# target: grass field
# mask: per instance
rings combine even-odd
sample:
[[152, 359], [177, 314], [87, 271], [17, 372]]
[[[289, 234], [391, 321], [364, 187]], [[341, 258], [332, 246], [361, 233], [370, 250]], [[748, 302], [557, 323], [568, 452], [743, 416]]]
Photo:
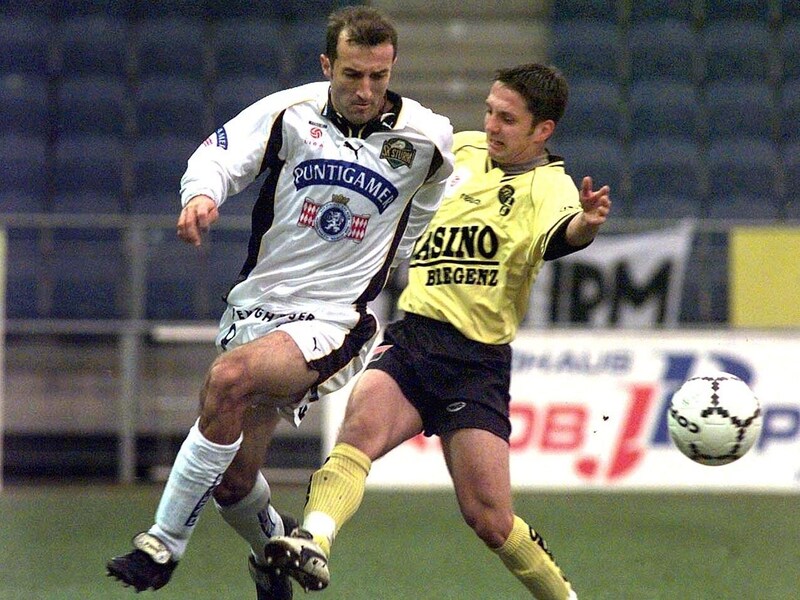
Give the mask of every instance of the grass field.
[[[517, 511], [540, 529], [583, 600], [787, 600], [800, 597], [800, 495], [728, 495], [556, 493], [518, 493], [516, 499]], [[187, 600], [255, 599], [255, 592], [246, 570], [244, 544], [222, 521], [211, 506], [205, 511], [187, 552], [171, 583], [159, 592], [137, 595], [103, 575], [106, 558], [127, 550], [132, 533], [149, 527], [162, 487], [144, 484], [133, 486], [7, 486], [0, 495], [0, 600], [109, 600], [153, 597], [157, 600]], [[362, 509], [341, 533], [332, 556], [333, 583], [327, 590], [307, 595], [296, 589], [296, 598], [363, 600], [423, 599], [500, 600], [530, 597], [461, 521], [451, 492], [395, 493], [368, 490]], [[305, 490], [300, 486], [280, 486], [272, 491], [279, 508], [300, 512]]]

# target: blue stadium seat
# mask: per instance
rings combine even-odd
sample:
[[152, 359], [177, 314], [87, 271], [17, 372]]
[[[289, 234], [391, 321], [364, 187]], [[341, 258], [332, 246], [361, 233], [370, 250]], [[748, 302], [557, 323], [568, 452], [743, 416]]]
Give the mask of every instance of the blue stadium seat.
[[682, 82], [695, 83], [699, 80], [701, 75], [700, 38], [689, 22], [676, 19], [665, 19], [657, 21], [641, 21], [632, 24], [626, 37], [628, 45], [630, 63], [629, 77], [632, 81], [656, 79], [670, 79]]
[[215, 303], [213, 315], [206, 293], [208, 270], [208, 251], [206, 247], [196, 248], [181, 241], [174, 235], [174, 231], [156, 230], [151, 237], [148, 249], [146, 284], [145, 318], [157, 320], [184, 320], [218, 318], [222, 312], [219, 303]]
[[93, 192], [112, 195], [122, 193], [126, 170], [128, 163], [125, 146], [119, 137], [87, 134], [75, 134], [60, 137], [55, 147], [55, 161], [54, 172], [56, 193], [69, 194]]
[[276, 22], [267, 20], [224, 19], [217, 22], [214, 40], [214, 52], [217, 77], [227, 77], [237, 75], [249, 75], [276, 78], [280, 78], [286, 70], [286, 42], [283, 38], [281, 26]]
[[773, 138], [777, 130], [777, 108], [772, 87], [764, 82], [737, 82], [725, 80], [713, 82], [706, 86], [704, 103], [707, 122], [707, 132], [709, 139], [722, 138], [734, 139], [742, 136], [753, 137], [763, 137], [769, 140]]
[[[52, 17], [57, 20], [66, 20], [74, 18], [78, 18], [96, 16], [110, 16], [116, 18], [124, 18], [128, 16], [131, 5], [137, 4], [139, 2], [124, 0], [48, 0]], [[176, 0], [170, 0], [170, 2], [164, 2], [165, 5]], [[141, 4], [152, 4], [150, 2]]]
[[177, 218], [181, 208], [179, 192], [176, 190], [161, 193], [137, 194], [131, 199], [131, 205], [128, 207], [130, 212], [135, 214], [158, 215], [169, 215]]
[[235, 76], [218, 79], [215, 84], [213, 93], [214, 121], [217, 126], [222, 125], [253, 103], [268, 95], [281, 89], [281, 81], [275, 78], [255, 76]]
[[670, 218], [674, 219], [693, 218], [699, 218], [703, 216], [703, 208], [701, 200], [697, 196], [660, 194], [658, 189], [651, 188], [649, 189], [635, 189], [633, 195], [627, 215], [634, 218], [649, 219], [659, 219]]
[[758, 21], [766, 23], [776, 16], [771, 12], [771, 2], [763, 0], [704, 0], [704, 16], [707, 21], [712, 21], [724, 19], [733, 19], [749, 21]]
[[676, 19], [691, 23], [696, 19], [696, 4], [695, 0], [637, 0], [630, 3], [630, 22], [634, 24], [645, 21], [658, 21], [664, 19]]
[[135, 40], [136, 72], [142, 77], [157, 74], [192, 76], [200, 79], [206, 75], [206, 48], [208, 39], [207, 24], [200, 19], [180, 16], [165, 17], [144, 19], [136, 23], [134, 36]]
[[101, 74], [119, 76], [125, 74], [128, 67], [128, 34], [126, 21], [121, 18], [97, 14], [95, 15], [70, 18], [58, 24], [57, 31], [58, 49], [58, 67], [60, 72], [66, 74]]
[[616, 79], [620, 73], [621, 45], [617, 25], [601, 20], [580, 19], [567, 22], [558, 22], [553, 25], [549, 61], [561, 70], [570, 81], [579, 78]]
[[698, 98], [696, 86], [687, 82], [645, 80], [632, 83], [629, 93], [629, 103], [631, 139], [637, 141], [652, 136], [669, 136], [674, 139], [680, 139], [691, 142], [698, 140], [701, 123], [700, 102]]
[[711, 141], [708, 152], [709, 189], [711, 194], [762, 196], [777, 198], [781, 197], [781, 162], [777, 145], [762, 138], [745, 138], [739, 137], [734, 141]]
[[48, 89], [48, 81], [46, 76], [22, 73], [7, 73], [0, 76], [0, 134], [15, 133], [26, 135], [47, 136], [50, 128], [49, 118]]
[[617, 138], [609, 137], [591, 137], [585, 136], [571, 137], [561, 136], [557, 133], [549, 147], [552, 153], [564, 157], [567, 174], [571, 175], [575, 183], [579, 186], [584, 176], [591, 176], [596, 186], [609, 185], [613, 194], [621, 194], [623, 189], [622, 185], [624, 174], [624, 156], [621, 143]]
[[136, 91], [136, 113], [137, 133], [142, 136], [157, 136], [169, 134], [192, 137], [199, 143], [209, 128], [206, 116], [206, 106], [203, 81], [193, 76], [161, 75], [152, 75], [141, 80]]
[[781, 199], [764, 194], [728, 194], [723, 191], [712, 190], [708, 200], [707, 217], [714, 219], [740, 219], [775, 220], [783, 217], [783, 209]]
[[236, 281], [247, 255], [248, 245], [250, 234], [250, 230], [227, 230], [219, 228], [211, 231], [211, 243], [208, 257], [209, 263], [209, 292], [210, 306], [220, 314], [224, 308], [221, 298], [225, 296], [231, 287]]
[[780, 32], [779, 45], [782, 71], [780, 76], [784, 82], [800, 79], [800, 17], [799, 19], [785, 23]]
[[207, 15], [211, 20], [230, 19], [237, 19], [272, 20], [277, 21], [281, 19], [291, 18], [293, 1], [283, 0], [279, 2], [265, 2], [261, 0], [217, 0], [208, 2]]
[[196, 139], [183, 136], [169, 135], [154, 137], [142, 138], [137, 141], [134, 147], [134, 183], [135, 195], [156, 195], [177, 193], [180, 188], [180, 180], [186, 169], [188, 159], [201, 143]]
[[793, 19], [800, 19], [800, 4], [794, 0], [780, 0], [780, 16], [785, 22]]
[[787, 205], [795, 208], [794, 214], [794, 218], [800, 218], [800, 196], [796, 193], [800, 188], [800, 138], [786, 143], [781, 147], [785, 178], [785, 188], [787, 191]]
[[39, 241], [39, 233], [37, 229], [28, 229], [8, 228], [7, 242], [6, 303], [6, 317], [13, 319], [35, 318], [41, 316], [38, 303], [39, 286], [45, 277], [45, 263]]
[[800, 143], [800, 77], [786, 82], [781, 89], [781, 95], [779, 103], [780, 123], [780, 139], [783, 144]]
[[47, 168], [46, 141], [44, 137], [13, 134], [0, 135], [0, 178], [4, 193], [25, 195], [43, 199], [48, 190], [49, 172]]
[[665, 136], [644, 138], [632, 144], [630, 158], [632, 197], [642, 197], [650, 195], [697, 198], [702, 198], [704, 179], [699, 144], [681, 138], [675, 139]]
[[216, 0], [205, 2], [201, 2], [197, 0], [172, 0], [160, 2], [143, 2], [134, 0], [129, 5], [127, 11], [128, 18], [134, 21], [141, 20], [178, 17], [199, 18], [206, 18], [210, 16], [209, 5], [224, 5], [227, 0]]
[[119, 214], [124, 212], [123, 201], [121, 193], [105, 193], [93, 191], [78, 191], [70, 193], [56, 193], [51, 202], [51, 212], [58, 214]]
[[319, 60], [320, 54], [325, 53], [325, 22], [316, 17], [312, 19], [293, 21], [285, 25], [287, 45], [287, 68], [285, 80], [287, 86], [293, 86], [324, 79]]
[[118, 75], [70, 75], [60, 78], [57, 90], [56, 116], [55, 123], [57, 136], [82, 133], [115, 136], [123, 136], [130, 131], [132, 110], [129, 91], [125, 79]]
[[21, 191], [5, 191], [0, 193], [0, 213], [14, 213], [35, 214], [44, 212], [47, 208], [44, 196]]
[[768, 82], [776, 78], [777, 62], [777, 52], [767, 23], [731, 20], [709, 22], [702, 32], [702, 48], [704, 63], [704, 77], [707, 82], [730, 79]]
[[53, 292], [52, 317], [62, 319], [98, 319], [121, 318], [124, 313], [123, 283], [126, 279], [126, 264], [121, 234], [115, 230], [87, 229], [58, 229], [53, 232], [54, 245], [59, 250], [52, 255]]
[[560, 0], [551, 4], [550, 17], [553, 22], [559, 22], [571, 20], [588, 18], [602, 20], [616, 24], [619, 16], [618, 3], [616, 0]]
[[0, 19], [0, 76], [9, 73], [23, 73], [43, 76], [48, 72], [49, 66], [50, 40], [50, 22], [44, 18], [31, 16], [8, 16]]
[[622, 137], [624, 130], [622, 109], [623, 103], [619, 87], [615, 82], [591, 79], [578, 79], [570, 82], [569, 97], [569, 103], [563, 117], [558, 124], [558, 136], [577, 137], [582, 135], [597, 136]]

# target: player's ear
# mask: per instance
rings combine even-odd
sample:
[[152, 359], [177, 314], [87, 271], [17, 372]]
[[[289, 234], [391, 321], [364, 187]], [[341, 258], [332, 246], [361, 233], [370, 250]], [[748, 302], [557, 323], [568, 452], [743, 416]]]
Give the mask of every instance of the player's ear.
[[538, 143], [545, 143], [551, 136], [555, 129], [555, 121], [548, 119], [538, 123], [534, 126], [533, 135], [534, 141]]
[[326, 78], [331, 79], [332, 75], [332, 62], [327, 55], [321, 53], [320, 58], [320, 62], [322, 71]]

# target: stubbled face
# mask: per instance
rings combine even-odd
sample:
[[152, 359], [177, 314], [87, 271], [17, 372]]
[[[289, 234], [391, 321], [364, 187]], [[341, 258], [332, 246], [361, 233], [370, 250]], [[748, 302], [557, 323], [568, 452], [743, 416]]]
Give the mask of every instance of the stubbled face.
[[486, 100], [486, 111], [484, 119], [484, 128], [487, 138], [489, 156], [498, 164], [508, 166], [524, 164], [533, 160], [544, 151], [544, 144], [547, 138], [543, 125], [551, 128], [553, 121], [545, 121], [534, 126], [533, 121], [534, 117], [528, 110], [524, 99], [518, 92], [500, 82], [495, 81]]
[[325, 54], [321, 56], [322, 71], [331, 83], [331, 97], [334, 108], [350, 122], [356, 125], [361, 125], [378, 116], [382, 108], [389, 83], [392, 68], [395, 61], [394, 48], [389, 42], [373, 47], [360, 46], [348, 42], [344, 31], [340, 34], [337, 46], [338, 55], [333, 63]]

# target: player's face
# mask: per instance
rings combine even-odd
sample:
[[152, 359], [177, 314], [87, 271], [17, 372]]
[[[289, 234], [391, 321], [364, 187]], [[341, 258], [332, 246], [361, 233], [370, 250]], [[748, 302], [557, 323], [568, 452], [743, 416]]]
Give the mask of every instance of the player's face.
[[553, 121], [544, 121], [533, 126], [533, 116], [528, 110], [524, 99], [519, 93], [500, 82], [494, 82], [486, 101], [486, 111], [484, 121], [484, 128], [487, 138], [489, 155], [496, 163], [506, 166], [520, 165], [531, 162], [544, 151], [544, 144], [553, 126]]
[[354, 125], [361, 125], [378, 116], [383, 106], [394, 61], [394, 48], [390, 42], [372, 47], [356, 45], [347, 41], [345, 32], [341, 32], [336, 50], [338, 54], [333, 64], [326, 55], [322, 55], [321, 60], [323, 72], [331, 81], [331, 98], [334, 108]]

